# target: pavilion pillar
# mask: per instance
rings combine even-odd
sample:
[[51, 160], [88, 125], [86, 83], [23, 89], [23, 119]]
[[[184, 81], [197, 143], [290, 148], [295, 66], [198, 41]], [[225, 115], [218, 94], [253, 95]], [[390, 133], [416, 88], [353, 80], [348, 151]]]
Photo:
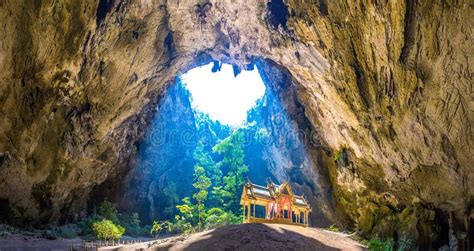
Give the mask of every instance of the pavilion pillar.
[[253, 210], [252, 209], [253, 201], [251, 201], [249, 207], [249, 217], [252, 217], [252, 214]]
[[255, 202], [254, 201], [253, 208], [253, 217], [256, 218], [256, 212], [255, 214], [256, 208], [255, 210], [256, 206]]
[[247, 211], [247, 218], [249, 222], [250, 219], [250, 204], [251, 206], [250, 202], [247, 206], [248, 210]]

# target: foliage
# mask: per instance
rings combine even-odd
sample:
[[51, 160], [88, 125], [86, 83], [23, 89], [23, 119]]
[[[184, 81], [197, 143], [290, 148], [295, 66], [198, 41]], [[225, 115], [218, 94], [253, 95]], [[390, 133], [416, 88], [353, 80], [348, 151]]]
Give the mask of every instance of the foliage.
[[176, 183], [171, 181], [165, 185], [161, 193], [163, 195], [165, 195], [165, 200], [163, 201], [163, 205], [166, 205], [165, 206], [162, 213], [165, 217], [166, 218], [172, 218], [177, 212], [176, 206], [180, 201], [180, 200], [177, 194]]
[[370, 251], [392, 251], [393, 249], [393, 241], [389, 239], [385, 240], [379, 239], [378, 237], [374, 237], [368, 241], [367, 245]]
[[126, 228], [126, 233], [129, 235], [136, 237], [142, 234], [144, 234], [140, 225], [140, 221], [138, 213], [134, 212], [136, 213], [129, 214], [125, 213], [120, 213], [119, 216], [119, 220], [120, 224]]
[[94, 233], [92, 227], [93, 223], [99, 220], [99, 217], [95, 215], [88, 217], [78, 222], [77, 225], [80, 231], [79, 232], [80, 235], [83, 236], [90, 236], [94, 235]]
[[338, 151], [338, 153], [337, 151], [333, 158], [335, 162], [338, 162], [339, 161], [341, 157], [342, 151]]
[[102, 217], [111, 221], [116, 224], [118, 224], [119, 223], [118, 212], [114, 204], [105, 199], [100, 205], [98, 214]]
[[155, 221], [154, 220], [153, 225], [150, 231], [150, 234], [155, 236], [159, 235], [159, 234], [163, 229], [163, 224], [160, 222]]
[[204, 168], [208, 177], [210, 177], [212, 184], [217, 185], [217, 186], [221, 185], [222, 176], [222, 172], [216, 165], [210, 153], [211, 153], [212, 149], [206, 149], [205, 143], [201, 141], [199, 141], [197, 145], [193, 155], [197, 166], [200, 166]]
[[194, 193], [193, 198], [196, 200], [197, 204], [198, 218], [199, 226], [201, 226], [203, 221], [205, 209], [204, 204], [205, 200], [206, 201], [208, 194], [208, 189], [211, 185], [211, 181], [206, 175], [205, 169], [203, 167], [199, 166], [195, 166], [194, 173], [194, 180], [193, 187], [198, 190]]
[[334, 224], [333, 224], [327, 228], [327, 230], [335, 232], [340, 232], [339, 228]]
[[[248, 168], [244, 161], [245, 156], [244, 149], [245, 139], [243, 130], [238, 129], [234, 132], [230, 132], [229, 127], [224, 126], [216, 122], [211, 121], [206, 114], [197, 114], [196, 118], [198, 130], [206, 132], [212, 132], [208, 138], [201, 136], [194, 150], [193, 155], [195, 162], [193, 177], [193, 182], [194, 192], [191, 198], [187, 197], [182, 199], [182, 203], [175, 206], [178, 211], [172, 222], [154, 222], [151, 232], [153, 234], [158, 234], [164, 231], [171, 233], [189, 233], [200, 230], [204, 228], [213, 228], [241, 222], [241, 217], [235, 216], [240, 214], [239, 198], [241, 189], [245, 181], [245, 177], [248, 172]], [[265, 131], [261, 131], [259, 134], [263, 141], [268, 135]], [[225, 139], [220, 136], [226, 135]], [[222, 135], [217, 135], [220, 131]]]
[[162, 230], [165, 230], [170, 233], [174, 231], [173, 223], [169, 221], [163, 221], [157, 222], [159, 221], [154, 221], [150, 231], [150, 235], [157, 236], [159, 235]]
[[216, 164], [225, 175], [223, 178], [223, 187], [218, 187], [213, 191], [222, 197], [224, 207], [238, 215], [240, 208], [237, 194], [240, 194], [240, 190], [245, 182], [244, 178], [248, 172], [248, 168], [244, 163], [244, 159], [245, 155], [244, 150], [244, 145], [245, 141], [243, 132], [237, 130], [232, 135], [215, 145], [212, 150], [217, 153], [223, 155], [222, 160]]
[[266, 128], [256, 128], [255, 136], [255, 140], [258, 142], [265, 144], [266, 144], [270, 137], [270, 134]]
[[97, 238], [107, 240], [113, 239], [117, 239], [121, 238], [125, 231], [125, 228], [124, 228], [119, 225], [115, 225], [111, 220], [103, 219], [103, 220], [93, 223], [92, 229], [93, 229], [97, 237]]
[[398, 251], [405, 251], [412, 250], [416, 249], [416, 245], [415, 241], [411, 238], [407, 236], [404, 236], [400, 237], [397, 243], [398, 245]]
[[182, 199], [182, 202], [185, 204], [177, 205], [176, 207], [179, 211], [181, 216], [185, 218], [187, 220], [191, 221], [193, 220], [195, 207], [190, 201], [190, 197], [186, 197]]
[[172, 228], [173, 228], [171, 232], [181, 233], [188, 234], [194, 232], [194, 228], [190, 221], [185, 217], [183, 216], [176, 215], [175, 218], [175, 223], [174, 223]]
[[230, 212], [225, 212], [223, 209], [219, 208], [210, 208], [207, 213], [207, 217], [205, 221], [205, 228], [208, 229], [215, 228], [227, 225], [240, 223], [241, 219]]

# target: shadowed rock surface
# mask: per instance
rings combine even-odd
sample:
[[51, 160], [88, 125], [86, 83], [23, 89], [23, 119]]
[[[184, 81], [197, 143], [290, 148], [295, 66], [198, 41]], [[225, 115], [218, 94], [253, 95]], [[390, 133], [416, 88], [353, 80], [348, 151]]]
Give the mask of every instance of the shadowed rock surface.
[[[259, 60], [267, 67], [281, 69], [289, 80], [301, 109], [296, 109], [304, 119], [294, 120], [297, 126], [310, 132], [318, 144], [307, 144], [314, 165], [302, 165], [302, 174], [319, 174], [310, 176], [317, 189], [322, 217], [362, 233], [413, 239], [420, 248], [439, 247], [447, 242], [448, 218], [461, 243], [465, 242], [469, 225], [473, 224], [472, 215], [474, 188], [472, 125], [472, 20], [473, 5], [468, 1], [313, 1], [198, 1], [101, 0], [97, 1], [27, 1], [8, 0], [0, 2], [0, 178], [0, 203], [1, 217], [13, 222], [32, 222], [36, 224], [68, 221], [84, 215], [91, 192], [105, 182], [120, 184], [120, 177], [133, 169], [137, 154], [137, 143], [145, 136], [160, 96], [177, 75], [195, 66], [216, 60], [234, 64], [236, 72]], [[274, 90], [284, 96], [283, 90], [276, 86]], [[282, 98], [288, 107], [293, 101]], [[303, 175], [296, 173], [293, 182]]]

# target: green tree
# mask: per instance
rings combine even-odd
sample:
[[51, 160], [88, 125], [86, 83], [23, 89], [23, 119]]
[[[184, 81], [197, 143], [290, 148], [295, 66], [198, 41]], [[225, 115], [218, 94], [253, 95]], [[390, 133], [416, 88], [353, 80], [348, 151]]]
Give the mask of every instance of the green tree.
[[182, 198], [183, 204], [179, 205], [176, 206], [180, 213], [180, 214], [175, 216], [175, 224], [173, 225], [173, 229], [175, 232], [182, 233], [189, 233], [193, 232], [193, 225], [195, 225], [195, 207], [191, 202], [189, 197], [185, 197], [183, 200]]
[[114, 204], [105, 199], [100, 205], [99, 208], [99, 216], [112, 221], [113, 223], [117, 224], [119, 223], [118, 212]]
[[168, 233], [173, 232], [174, 228], [174, 226], [172, 222], [168, 221], [154, 221], [150, 231], [150, 235], [157, 236], [159, 235], [162, 230], [166, 230]]
[[212, 149], [206, 149], [206, 147], [203, 142], [199, 141], [194, 151], [193, 156], [196, 162], [196, 165], [203, 167], [204, 167], [208, 176], [211, 180], [211, 181], [213, 185], [217, 186], [221, 185], [222, 179], [222, 172], [217, 166], [211, 155], [211, 153]]
[[156, 236], [155, 237], [159, 235], [159, 233], [163, 230], [164, 226], [162, 225], [165, 225], [161, 222], [154, 221], [152, 227], [150, 231], [150, 235]]
[[120, 239], [124, 233], [125, 232], [125, 228], [124, 228], [119, 225], [115, 225], [111, 220], [103, 219], [103, 220], [93, 223], [92, 227], [95, 234], [96, 234], [97, 238], [107, 240], [116, 239]]
[[189, 197], [186, 197], [182, 199], [183, 204], [179, 205], [176, 206], [176, 207], [179, 211], [181, 216], [185, 218], [187, 221], [192, 222], [193, 222], [195, 206], [192, 204]]
[[124, 213], [120, 213], [119, 216], [120, 224], [125, 227], [127, 231], [126, 231], [128, 235], [134, 236], [138, 236], [142, 233], [142, 229], [140, 225], [139, 213], [133, 212], [135, 213], [130, 214]]
[[231, 135], [214, 146], [212, 150], [222, 156], [222, 160], [217, 163], [217, 165], [224, 174], [222, 187], [215, 187], [213, 192], [219, 194], [224, 202], [223, 206], [238, 215], [240, 206], [239, 208], [238, 200], [240, 195], [240, 191], [245, 181], [245, 177], [248, 172], [248, 167], [244, 163], [244, 156], [245, 158], [244, 147], [245, 140], [243, 131], [237, 130]]
[[195, 166], [194, 171], [194, 181], [193, 185], [194, 187], [197, 191], [193, 194], [193, 198], [196, 200], [197, 204], [198, 220], [199, 226], [202, 226], [202, 222], [204, 218], [205, 207], [204, 203], [206, 200], [208, 196], [208, 189], [211, 185], [211, 180], [206, 176], [206, 172], [204, 168], [200, 166]]

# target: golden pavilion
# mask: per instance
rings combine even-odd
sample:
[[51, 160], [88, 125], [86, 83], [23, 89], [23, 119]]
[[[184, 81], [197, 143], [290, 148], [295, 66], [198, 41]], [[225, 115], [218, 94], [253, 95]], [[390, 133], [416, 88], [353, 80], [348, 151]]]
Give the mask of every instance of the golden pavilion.
[[243, 223], [276, 223], [297, 225], [308, 226], [308, 214], [312, 211], [310, 206], [304, 197], [293, 194], [290, 184], [286, 181], [280, 185], [275, 184], [271, 180], [267, 180], [267, 187], [254, 184], [250, 181], [244, 184], [240, 203], [243, 207], [243, 214], [244, 218]]

